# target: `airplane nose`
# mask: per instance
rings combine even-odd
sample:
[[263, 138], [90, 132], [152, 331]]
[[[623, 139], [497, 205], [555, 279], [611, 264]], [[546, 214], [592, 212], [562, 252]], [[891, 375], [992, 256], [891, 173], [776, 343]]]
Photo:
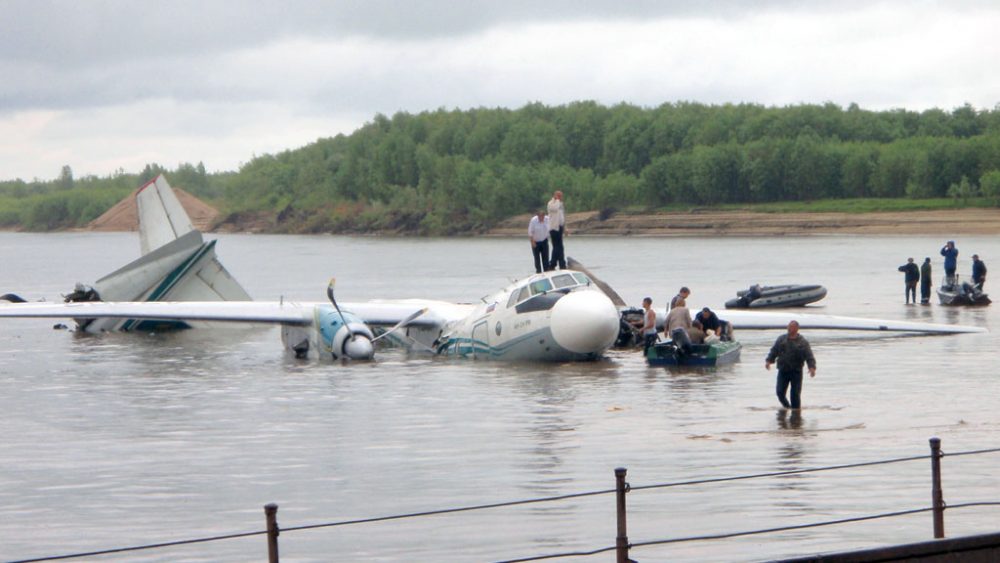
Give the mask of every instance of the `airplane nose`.
[[557, 301], [552, 310], [550, 319], [553, 338], [562, 347], [572, 352], [582, 354], [599, 353], [609, 348], [617, 337], [619, 329], [619, 314], [612, 302], [600, 291], [576, 291], [568, 294]]
[[362, 334], [355, 334], [353, 339], [350, 338], [346, 339], [343, 345], [343, 355], [353, 360], [369, 360], [373, 358], [374, 354], [374, 347], [370, 338]]

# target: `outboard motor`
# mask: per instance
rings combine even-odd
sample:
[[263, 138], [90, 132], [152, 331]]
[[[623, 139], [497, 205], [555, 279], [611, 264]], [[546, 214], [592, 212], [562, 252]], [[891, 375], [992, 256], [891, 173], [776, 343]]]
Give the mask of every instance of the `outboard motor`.
[[619, 330], [618, 336], [614, 344], [615, 348], [633, 348], [641, 342], [641, 336], [636, 332], [634, 323], [641, 323], [644, 319], [644, 309], [636, 307], [620, 309]]

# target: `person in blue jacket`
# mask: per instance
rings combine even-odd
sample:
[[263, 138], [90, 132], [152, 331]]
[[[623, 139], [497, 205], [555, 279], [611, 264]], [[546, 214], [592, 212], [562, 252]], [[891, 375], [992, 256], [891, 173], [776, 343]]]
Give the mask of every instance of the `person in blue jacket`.
[[955, 241], [948, 241], [944, 247], [941, 250], [940, 254], [945, 257], [944, 266], [946, 276], [948, 285], [954, 284], [954, 278], [957, 267], [957, 259], [959, 252], [955, 245]]

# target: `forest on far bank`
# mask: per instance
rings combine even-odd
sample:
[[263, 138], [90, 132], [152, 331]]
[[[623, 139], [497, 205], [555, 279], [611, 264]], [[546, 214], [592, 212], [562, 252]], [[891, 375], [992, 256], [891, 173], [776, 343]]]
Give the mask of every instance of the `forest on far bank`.
[[182, 163], [172, 170], [151, 162], [141, 171], [75, 178], [68, 164], [54, 181], [0, 180], [0, 227], [51, 230], [84, 226], [158, 173], [164, 173], [170, 183], [208, 201], [223, 212], [222, 222], [237, 228], [251, 222], [271, 232], [397, 233], [434, 235], [481, 232], [514, 215], [524, 215], [543, 206], [556, 188], [565, 191], [568, 211], [617, 211], [778, 202], [869, 198], [911, 200], [942, 198], [993, 205], [1000, 203], [1000, 106], [982, 111], [967, 105], [953, 109], [871, 111], [832, 104], [771, 107], [752, 104], [707, 105], [693, 102], [669, 103], [653, 108], [624, 104], [607, 107], [590, 100], [553, 107], [535, 103], [517, 109], [485, 108], [378, 115], [351, 134], [320, 139], [304, 147], [252, 158], [237, 171], [207, 174], [203, 164]]

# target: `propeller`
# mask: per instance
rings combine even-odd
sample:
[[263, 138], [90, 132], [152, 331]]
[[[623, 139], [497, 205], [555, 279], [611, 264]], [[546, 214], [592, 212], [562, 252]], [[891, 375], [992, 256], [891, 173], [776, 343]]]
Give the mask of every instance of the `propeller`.
[[413, 313], [402, 320], [382, 334], [376, 337], [372, 342], [376, 342], [384, 337], [397, 330], [406, 326], [414, 320], [428, 311], [428, 308], [425, 307]]
[[[335, 299], [334, 295], [335, 277], [330, 279], [327, 289], [327, 295], [333, 306], [340, 316], [344, 327], [348, 327], [348, 322], [338, 305]], [[352, 341], [354, 340], [354, 336], [353, 331], [350, 335]]]
[[332, 304], [339, 315], [344, 328], [348, 331], [348, 339], [344, 341], [342, 349], [345, 356], [352, 359], [371, 359], [374, 351], [373, 346], [374, 341], [365, 336], [364, 338], [358, 339], [355, 331], [351, 329], [348, 321], [336, 302], [334, 294], [335, 278], [331, 278], [327, 288], [327, 295]]
[[628, 306], [618, 293], [613, 290], [608, 284], [594, 275], [581, 263], [571, 257], [567, 257], [567, 264], [570, 269], [579, 271], [587, 275], [594, 283], [594, 284], [604, 292], [616, 307], [622, 308]]

